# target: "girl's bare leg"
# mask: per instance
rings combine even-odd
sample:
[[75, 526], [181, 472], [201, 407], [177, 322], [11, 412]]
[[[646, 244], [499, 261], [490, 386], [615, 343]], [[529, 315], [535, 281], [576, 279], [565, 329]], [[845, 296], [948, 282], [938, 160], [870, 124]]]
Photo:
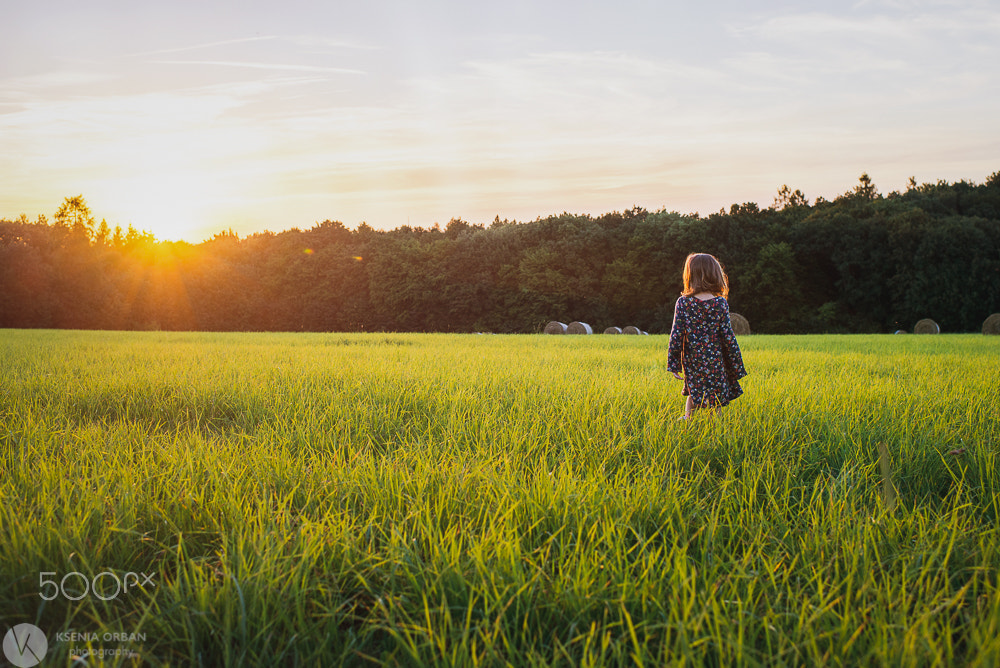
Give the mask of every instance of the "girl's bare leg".
[[724, 406], [715, 405], [701, 406], [696, 405], [689, 395], [686, 400], [685, 407], [684, 419], [690, 418], [694, 412], [700, 408], [706, 408], [711, 415], [715, 416], [720, 415]]

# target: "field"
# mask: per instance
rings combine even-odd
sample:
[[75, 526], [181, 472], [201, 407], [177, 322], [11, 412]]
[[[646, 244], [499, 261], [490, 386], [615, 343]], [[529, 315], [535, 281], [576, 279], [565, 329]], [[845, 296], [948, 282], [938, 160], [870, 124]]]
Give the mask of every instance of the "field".
[[0, 631], [21, 623], [37, 624], [49, 640], [45, 665], [67, 665], [88, 652], [87, 665], [221, 666], [266, 665], [789, 665], [895, 666], [1000, 664], [1000, 461], [1000, 338], [977, 335], [740, 337], [748, 372], [744, 396], [721, 414], [680, 423], [680, 383], [666, 372], [666, 337], [127, 333], [0, 330]]

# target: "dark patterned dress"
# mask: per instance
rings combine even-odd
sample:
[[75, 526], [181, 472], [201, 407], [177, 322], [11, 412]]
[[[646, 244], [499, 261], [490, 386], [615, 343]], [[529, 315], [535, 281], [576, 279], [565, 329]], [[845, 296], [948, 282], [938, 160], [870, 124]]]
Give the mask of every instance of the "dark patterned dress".
[[737, 381], [747, 375], [737, 341], [732, 328], [728, 304], [725, 298], [719, 296], [703, 301], [693, 296], [680, 296], [676, 303], [668, 350], [668, 372], [684, 372], [684, 383], [682, 394], [690, 397], [697, 408], [724, 406], [744, 392]]

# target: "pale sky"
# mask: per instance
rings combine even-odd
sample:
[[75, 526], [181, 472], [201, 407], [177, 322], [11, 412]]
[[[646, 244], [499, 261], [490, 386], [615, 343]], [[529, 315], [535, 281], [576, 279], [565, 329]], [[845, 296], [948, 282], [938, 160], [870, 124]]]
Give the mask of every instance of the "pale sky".
[[97, 219], [153, 232], [158, 239], [202, 240], [229, 228], [240, 234], [308, 227], [324, 219], [383, 227], [445, 225], [452, 217], [487, 224], [497, 217], [524, 221], [562, 212], [600, 214], [637, 206], [705, 215], [741, 201], [769, 206], [782, 183], [828, 200], [852, 188], [865, 170], [883, 193], [905, 189], [907, 181], [982, 180], [1000, 168], [1000, 8], [997, 0], [816, 2], [577, 0], [434, 1], [169, 0], [0, 0], [0, 217], [52, 215], [66, 197], [83, 194]]

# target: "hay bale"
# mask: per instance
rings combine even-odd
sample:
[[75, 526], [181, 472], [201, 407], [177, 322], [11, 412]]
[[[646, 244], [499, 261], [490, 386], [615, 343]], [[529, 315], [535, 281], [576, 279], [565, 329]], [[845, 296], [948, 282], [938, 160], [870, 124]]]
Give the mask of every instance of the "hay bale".
[[545, 326], [544, 331], [545, 334], [565, 334], [567, 330], [567, 325], [563, 323], [556, 321], [551, 321]]
[[649, 334], [647, 331], [641, 331], [641, 335], [646, 336], [650, 335]]
[[940, 334], [940, 328], [938, 324], [931, 319], [922, 319], [915, 324], [913, 332], [916, 334]]
[[641, 335], [641, 330], [634, 326], [626, 326], [622, 331], [623, 334], [628, 335]]
[[748, 320], [743, 316], [734, 312], [730, 312], [731, 324], [735, 335], [749, 335], [751, 332]]
[[895, 334], [899, 335], [900, 334], [907, 334], [907, 331], [905, 330], [900, 329], [895, 331]]
[[588, 335], [593, 333], [592, 327], [586, 323], [575, 321], [569, 324], [566, 331], [567, 334], [584, 334]]
[[622, 334], [622, 329], [616, 326], [612, 326], [605, 329], [603, 333], [606, 334]]
[[982, 332], [985, 335], [1000, 335], [1000, 313], [994, 313], [985, 320], [983, 325]]

